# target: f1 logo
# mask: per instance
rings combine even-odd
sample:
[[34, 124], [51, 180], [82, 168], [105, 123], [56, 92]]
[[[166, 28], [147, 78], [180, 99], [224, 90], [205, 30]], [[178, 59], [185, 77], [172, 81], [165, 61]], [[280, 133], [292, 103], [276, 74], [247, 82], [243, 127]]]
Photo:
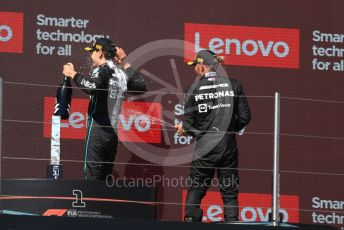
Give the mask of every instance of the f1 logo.
[[43, 216], [62, 216], [66, 213], [67, 209], [48, 209], [47, 211], [43, 213]]
[[24, 17], [23, 13], [11, 12], [0, 12], [0, 52], [15, 53], [23, 53], [23, 17]]
[[199, 113], [203, 113], [207, 112], [207, 104], [200, 104], [198, 105], [199, 111]]

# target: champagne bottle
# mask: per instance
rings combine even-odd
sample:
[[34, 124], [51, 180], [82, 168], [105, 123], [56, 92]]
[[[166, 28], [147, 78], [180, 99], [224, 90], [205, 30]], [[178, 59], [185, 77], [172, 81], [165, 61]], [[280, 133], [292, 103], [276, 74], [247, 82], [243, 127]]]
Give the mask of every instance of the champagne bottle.
[[62, 119], [68, 119], [69, 117], [70, 112], [72, 95], [72, 91], [70, 77], [65, 77], [61, 85], [58, 87], [56, 97], [56, 103], [54, 113], [54, 115], [62, 117], [60, 118]]

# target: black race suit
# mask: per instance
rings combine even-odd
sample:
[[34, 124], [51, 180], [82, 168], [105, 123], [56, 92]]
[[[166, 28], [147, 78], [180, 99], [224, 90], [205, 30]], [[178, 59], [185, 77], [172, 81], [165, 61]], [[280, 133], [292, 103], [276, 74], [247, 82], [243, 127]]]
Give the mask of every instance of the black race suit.
[[[75, 84], [85, 92], [90, 95], [90, 100], [88, 109], [87, 130], [85, 148], [84, 176], [86, 180], [105, 180], [107, 175], [112, 174], [113, 164], [115, 158], [118, 141], [118, 138], [115, 129], [112, 125], [116, 125], [122, 102], [124, 98], [127, 88], [120, 87], [121, 84], [131, 82], [131, 79], [142, 77], [131, 67], [124, 72], [122, 71], [123, 75], [126, 76], [126, 80], [121, 81], [119, 78], [117, 79], [115, 71], [106, 64], [103, 64], [93, 70], [91, 77], [85, 77], [78, 73], [74, 78]], [[114, 98], [117, 111], [109, 111], [109, 107], [108, 100], [111, 100], [110, 95]], [[113, 96], [113, 93], [109, 94], [109, 87], [112, 83], [115, 87], [114, 93], [117, 95]], [[116, 122], [111, 124], [111, 120]]]
[[184, 113], [183, 128], [190, 134], [195, 136], [196, 140], [191, 167], [189, 175], [191, 183], [188, 189], [185, 212], [185, 217], [192, 217], [196, 210], [199, 210], [201, 201], [210, 185], [211, 180], [214, 176], [215, 170], [219, 180], [220, 190], [224, 205], [224, 216], [226, 221], [238, 220], [238, 191], [239, 181], [237, 168], [238, 166], [238, 152], [235, 133], [240, 131], [249, 123], [251, 116], [249, 106], [242, 87], [238, 81], [234, 79], [220, 77], [214, 72], [210, 72], [200, 78], [199, 81], [194, 83], [186, 95]]

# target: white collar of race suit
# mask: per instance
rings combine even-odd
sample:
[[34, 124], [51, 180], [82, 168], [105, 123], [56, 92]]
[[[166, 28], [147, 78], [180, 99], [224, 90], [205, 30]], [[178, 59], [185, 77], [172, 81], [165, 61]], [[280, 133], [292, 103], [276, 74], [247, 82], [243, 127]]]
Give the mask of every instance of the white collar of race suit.
[[206, 74], [205, 72], [205, 77], [216, 77], [217, 75], [217, 73], [215, 72], [207, 72]]

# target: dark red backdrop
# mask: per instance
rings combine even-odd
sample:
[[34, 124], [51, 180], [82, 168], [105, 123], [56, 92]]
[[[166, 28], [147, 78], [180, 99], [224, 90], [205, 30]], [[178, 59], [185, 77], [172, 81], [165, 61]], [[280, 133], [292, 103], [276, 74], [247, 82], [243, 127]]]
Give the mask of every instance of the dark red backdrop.
[[[342, 71], [322, 71], [313, 69], [312, 60], [335, 62], [340, 61], [342, 57], [314, 57], [312, 46], [327, 47], [337, 46], [342, 49], [342, 43], [312, 41], [314, 31], [343, 34], [344, 5], [343, 1], [297, 0], [185, 1], [132, 0], [114, 1], [14, 1], [0, 0], [0, 25], [6, 25], [13, 29], [13, 41], [0, 41], [0, 76], [5, 81], [4, 88], [2, 174], [3, 178], [44, 178], [47, 161], [10, 159], [14, 157], [46, 159], [50, 156], [50, 140], [43, 135], [44, 119], [44, 97], [54, 97], [56, 91], [54, 87], [31, 85], [17, 85], [9, 82], [17, 82], [56, 86], [62, 79], [61, 69], [64, 63], [71, 61], [85, 74], [91, 69], [88, 57], [82, 50], [86, 43], [37, 40], [37, 30], [52, 32], [59, 30], [64, 33], [107, 34], [129, 53], [150, 42], [163, 39], [179, 39], [190, 38], [190, 34], [186, 34], [186, 24], [197, 24], [203, 40], [206, 35], [206, 25], [223, 25], [225, 29], [209, 31], [207, 36], [247, 40], [262, 41], [266, 48], [268, 42], [284, 41], [290, 46], [289, 55], [296, 55], [289, 60], [272, 57], [272, 52], [265, 58], [260, 58], [258, 66], [253, 64], [259, 54], [248, 56], [241, 53], [243, 61], [233, 51], [228, 55], [229, 65], [223, 65], [229, 76], [240, 80], [248, 96], [272, 96], [268, 97], [249, 97], [253, 120], [247, 129], [248, 134], [238, 138], [240, 153], [240, 168], [271, 170], [273, 151], [273, 92], [280, 92], [283, 97], [308, 98], [320, 100], [341, 101], [344, 96], [344, 80]], [[309, 101], [281, 98], [281, 171], [281, 195], [298, 195], [299, 222], [314, 223], [313, 213], [343, 212], [343, 209], [318, 209], [312, 212], [312, 197], [319, 197], [324, 200], [343, 200], [343, 175], [312, 174], [308, 172], [343, 174], [343, 124], [344, 104], [319, 101]], [[140, 70], [148, 71], [164, 81], [160, 82], [150, 76], [146, 76], [150, 91], [179, 89], [174, 77], [170, 59], [175, 61], [182, 88], [193, 81], [194, 72], [183, 64], [182, 56], [162, 55], [147, 61], [141, 59], [142, 64], [135, 66]], [[115, 167], [120, 176], [140, 176], [163, 175], [168, 178], [187, 175], [188, 167], [144, 166], [120, 164]], [[271, 192], [271, 171], [241, 170], [241, 193], [267, 194]], [[37, 26], [37, 18], [40, 14], [51, 17], [89, 20], [85, 28]], [[62, 139], [61, 159], [83, 161], [83, 139]], [[176, 95], [165, 95], [160, 97], [150, 96], [140, 100], [147, 102], [160, 102], [163, 110], [162, 118], [172, 123], [175, 104], [181, 102]], [[161, 187], [159, 201], [170, 203], [182, 203], [182, 188]], [[161, 132], [162, 142], [153, 154], [167, 157], [170, 149], [181, 147], [174, 144], [173, 133], [170, 129], [167, 133]], [[71, 56], [45, 55], [37, 54], [37, 43], [46, 46], [62, 47], [71, 43]], [[120, 144], [116, 161], [126, 163], [151, 163], [130, 152], [124, 144]], [[160, 219], [181, 219], [181, 205], [161, 204]], [[65, 178], [82, 178], [82, 162], [65, 162]], [[291, 29], [298, 32], [298, 36], [289, 38], [280, 29]], [[80, 90], [74, 90], [73, 98], [87, 98]], [[9, 32], [3, 28], [1, 37], [6, 40]], [[151, 144], [138, 144], [137, 151]], [[85, 110], [74, 105], [75, 112]], [[11, 14], [11, 20], [6, 12], [16, 12], [21, 14]], [[242, 62], [231, 64], [231, 58]], [[242, 30], [231, 30], [237, 25]], [[29, 123], [20, 121], [38, 121], [38, 123]]]

